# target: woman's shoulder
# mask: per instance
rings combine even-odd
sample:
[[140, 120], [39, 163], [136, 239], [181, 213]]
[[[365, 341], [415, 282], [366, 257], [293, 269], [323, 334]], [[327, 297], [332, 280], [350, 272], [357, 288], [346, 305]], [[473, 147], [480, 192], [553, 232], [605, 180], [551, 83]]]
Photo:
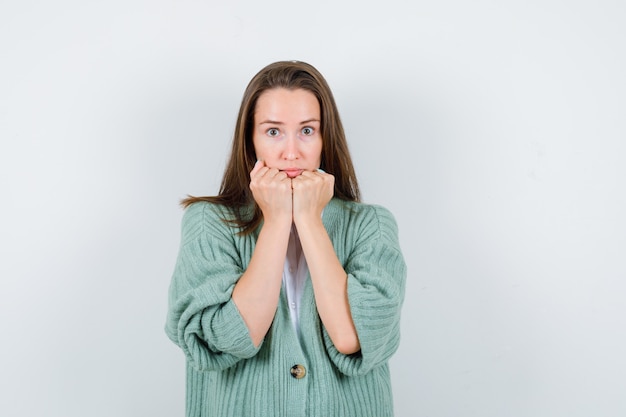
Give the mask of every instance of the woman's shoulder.
[[361, 228], [366, 227], [380, 232], [387, 231], [397, 235], [397, 223], [395, 217], [391, 211], [383, 205], [334, 199], [328, 204], [329, 212], [329, 217], [336, 217], [340, 218], [342, 223], [357, 225]]
[[394, 218], [393, 213], [385, 206], [378, 204], [367, 203], [342, 200], [335, 198], [329, 203], [329, 207], [333, 207], [334, 210], [338, 210], [350, 215], [359, 217], [366, 216], [383, 217]]
[[225, 207], [216, 203], [205, 201], [197, 201], [185, 207], [183, 215], [183, 223], [200, 223], [204, 221], [208, 218], [213, 218], [224, 215], [226, 211]]
[[229, 236], [233, 234], [233, 225], [229, 221], [234, 218], [232, 209], [224, 205], [218, 203], [206, 201], [197, 201], [187, 206], [184, 210], [182, 218], [182, 233], [184, 240], [192, 239], [202, 234], [206, 235], [206, 232], [215, 236]]

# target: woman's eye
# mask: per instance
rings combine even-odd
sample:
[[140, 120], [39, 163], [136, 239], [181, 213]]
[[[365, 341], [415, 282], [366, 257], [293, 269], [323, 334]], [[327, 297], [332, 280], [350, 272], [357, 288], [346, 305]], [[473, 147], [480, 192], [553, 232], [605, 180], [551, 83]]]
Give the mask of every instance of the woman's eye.
[[302, 130], [302, 134], [308, 136], [312, 135], [314, 132], [313, 128], [309, 127], [304, 127]]
[[267, 130], [267, 135], [271, 137], [277, 137], [279, 134], [279, 130], [275, 128], [271, 128]]

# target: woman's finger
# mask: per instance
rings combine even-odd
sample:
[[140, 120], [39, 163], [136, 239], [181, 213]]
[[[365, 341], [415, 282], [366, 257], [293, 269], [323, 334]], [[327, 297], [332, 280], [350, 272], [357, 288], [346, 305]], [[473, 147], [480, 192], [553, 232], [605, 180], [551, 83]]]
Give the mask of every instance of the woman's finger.
[[264, 161], [260, 160], [257, 160], [251, 172], [250, 173], [250, 177], [254, 177], [265, 165]]

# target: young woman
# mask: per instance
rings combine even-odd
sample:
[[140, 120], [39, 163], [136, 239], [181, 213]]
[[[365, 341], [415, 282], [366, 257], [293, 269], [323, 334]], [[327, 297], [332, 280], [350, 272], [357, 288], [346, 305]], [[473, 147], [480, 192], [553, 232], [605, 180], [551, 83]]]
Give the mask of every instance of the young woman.
[[250, 82], [244, 94], [237, 121], [231, 153], [217, 197], [191, 197], [184, 200], [181, 246], [170, 288], [166, 334], [184, 351], [187, 361], [187, 416], [245, 417], [249, 416], [392, 417], [392, 397], [388, 361], [399, 345], [400, 315], [407, 269], [398, 243], [397, 226], [392, 214], [382, 207], [360, 203], [359, 190], [343, 129], [332, 93], [322, 75], [311, 65], [301, 62], [274, 62], [260, 71]]

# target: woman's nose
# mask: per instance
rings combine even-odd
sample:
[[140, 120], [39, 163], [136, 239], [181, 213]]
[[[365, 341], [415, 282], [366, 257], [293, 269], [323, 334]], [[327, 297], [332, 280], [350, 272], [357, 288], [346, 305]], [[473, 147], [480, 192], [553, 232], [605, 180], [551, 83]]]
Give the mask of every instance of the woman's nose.
[[285, 146], [283, 150], [283, 158], [287, 160], [294, 160], [299, 158], [298, 139], [295, 135], [287, 135], [285, 142]]

